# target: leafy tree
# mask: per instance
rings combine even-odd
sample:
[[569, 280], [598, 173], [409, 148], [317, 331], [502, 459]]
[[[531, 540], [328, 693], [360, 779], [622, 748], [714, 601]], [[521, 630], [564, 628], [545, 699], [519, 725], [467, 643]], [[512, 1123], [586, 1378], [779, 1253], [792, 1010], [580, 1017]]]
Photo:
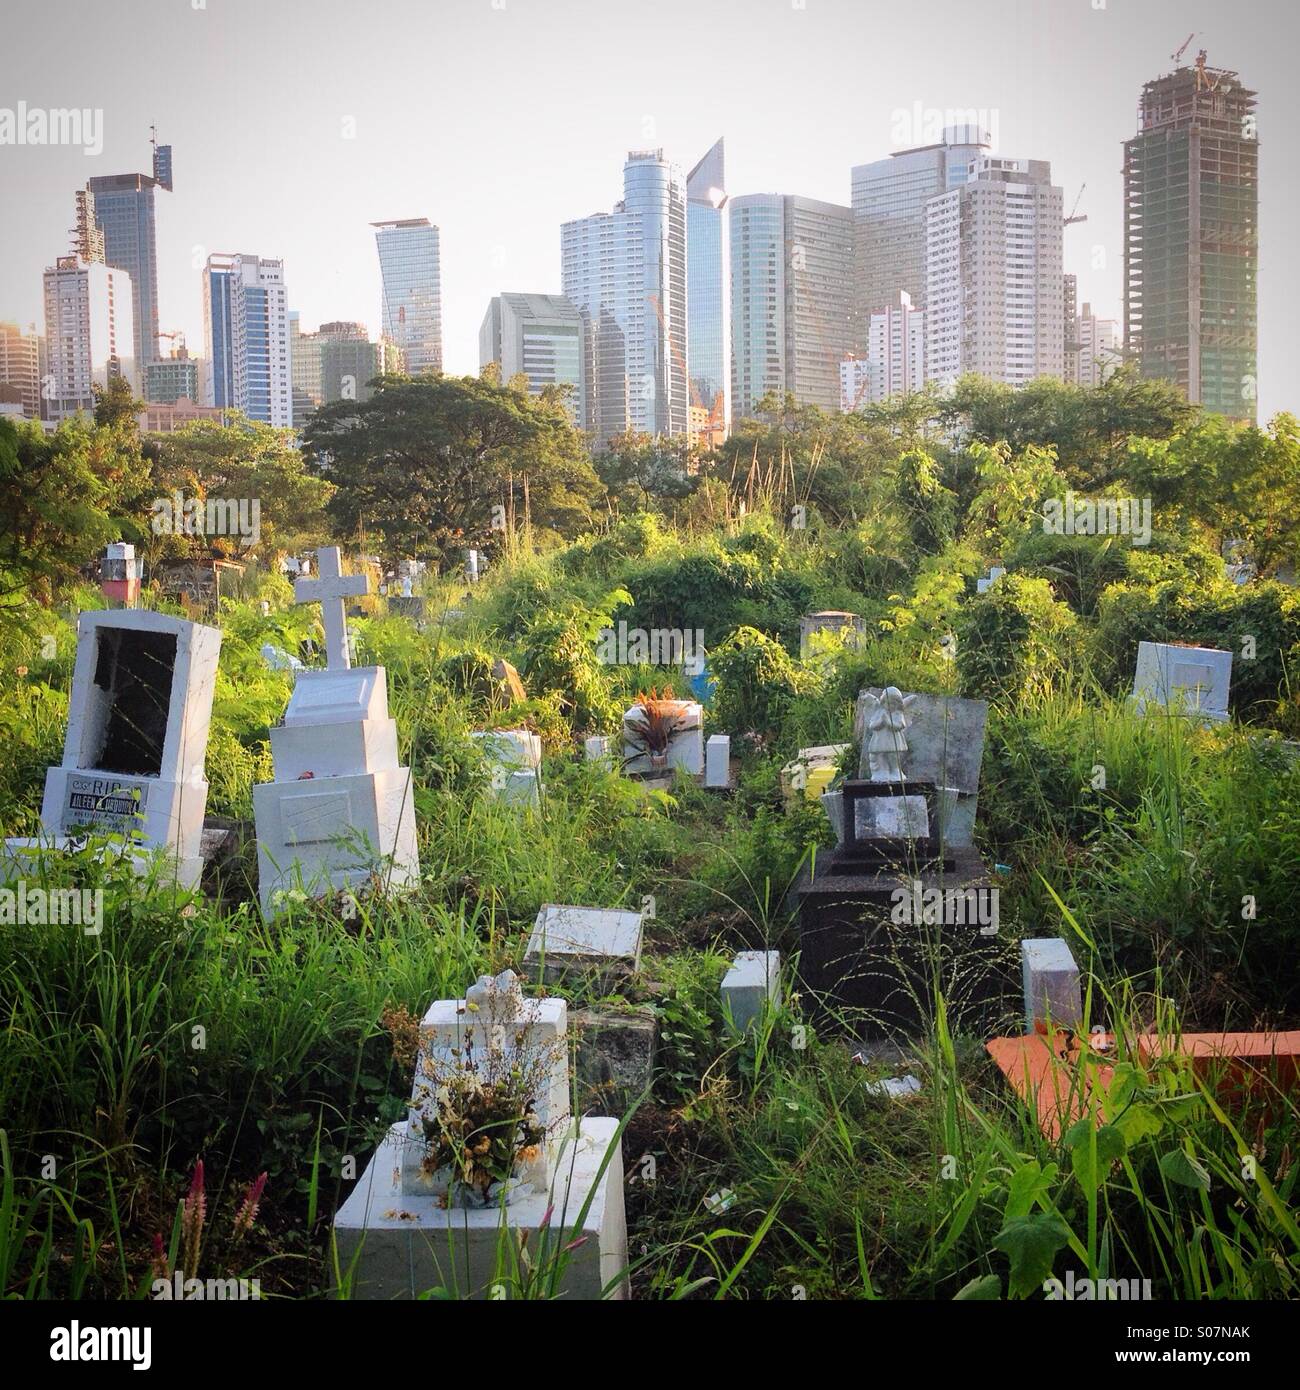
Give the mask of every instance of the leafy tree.
[[605, 486], [615, 510], [646, 510], [657, 502], [683, 500], [696, 490], [702, 480], [694, 471], [693, 448], [686, 439], [670, 439], [629, 432], [613, 438], [607, 450], [595, 459], [595, 471]]
[[581, 439], [566, 414], [564, 389], [550, 388], [532, 397], [517, 383], [501, 385], [494, 372], [480, 377], [378, 377], [369, 401], [338, 401], [316, 410], [304, 434], [311, 468], [336, 486], [327, 509], [338, 533], [348, 535], [369, 531], [379, 533], [393, 556], [433, 553], [446, 561], [465, 546], [489, 547], [500, 533], [500, 525], [518, 518], [538, 532], [572, 534], [588, 522], [599, 487]]
[[138, 515], [148, 490], [148, 468], [135, 437], [122, 421], [110, 426], [92, 424], [79, 417], [61, 424], [53, 434], [46, 434], [39, 422], [17, 422], [0, 418], [0, 607], [17, 608], [30, 598], [47, 605], [71, 572], [88, 563], [109, 542], [129, 533], [131, 519]]

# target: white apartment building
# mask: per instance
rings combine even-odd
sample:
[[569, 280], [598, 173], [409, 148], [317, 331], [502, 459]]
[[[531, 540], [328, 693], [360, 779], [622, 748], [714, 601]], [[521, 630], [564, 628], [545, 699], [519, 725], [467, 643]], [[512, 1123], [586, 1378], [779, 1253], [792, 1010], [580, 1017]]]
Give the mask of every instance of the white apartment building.
[[289, 315], [282, 260], [261, 258], [250, 254], [210, 255], [204, 273], [205, 332], [211, 365], [205, 389], [207, 405], [237, 408], [251, 419], [285, 429], [293, 426], [293, 391]]
[[1078, 348], [1075, 380], [1078, 385], [1088, 387], [1100, 386], [1122, 360], [1120, 325], [1116, 319], [1100, 319], [1094, 315], [1090, 304], [1085, 302], [1077, 320]]
[[122, 376], [137, 391], [139, 386], [134, 358], [134, 309], [131, 279], [128, 271], [86, 261], [76, 254], [62, 257], [44, 272], [44, 306], [50, 387], [47, 402], [47, 418], [55, 420], [94, 409], [93, 386], [105, 387], [111, 377]]
[[974, 373], [993, 381], [1019, 386], [1041, 376], [1064, 376], [1063, 190], [1051, 183], [1049, 162], [982, 156], [973, 162], [966, 183], [928, 201], [926, 213], [926, 378], [946, 387], [964, 373]]
[[925, 311], [914, 307], [907, 291], [899, 291], [891, 304], [870, 313], [867, 326], [867, 352], [865, 357], [845, 359], [841, 364], [841, 410], [849, 412], [863, 406], [919, 391], [925, 384]]

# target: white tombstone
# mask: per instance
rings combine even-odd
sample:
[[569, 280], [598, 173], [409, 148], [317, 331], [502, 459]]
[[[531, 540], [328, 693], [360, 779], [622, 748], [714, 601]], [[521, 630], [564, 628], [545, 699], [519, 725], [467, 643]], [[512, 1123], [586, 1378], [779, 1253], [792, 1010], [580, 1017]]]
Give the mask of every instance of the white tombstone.
[[703, 706], [696, 701], [682, 700], [674, 702], [678, 707], [676, 721], [670, 733], [662, 764], [646, 750], [636, 731], [646, 712], [640, 704], [632, 705], [623, 715], [623, 743], [625, 771], [644, 774], [679, 768], [691, 776], [701, 776], [704, 772]]
[[273, 914], [282, 891], [299, 887], [317, 897], [377, 878], [392, 887], [418, 881], [419, 865], [410, 769], [399, 763], [396, 724], [388, 715], [386, 677], [383, 667], [351, 668], [343, 612], [343, 597], [367, 592], [366, 577], [342, 577], [337, 547], [320, 550], [321, 579], [296, 581], [297, 601], [321, 601], [329, 665], [326, 670], [299, 670], [282, 725], [270, 730], [275, 781], [253, 787], [258, 847], [260, 900], [264, 913]]
[[[499, 1259], [503, 1239], [510, 1249], [527, 1248], [531, 1268], [562, 1262], [554, 1292], [567, 1299], [627, 1298], [627, 1250], [621, 1151], [615, 1119], [586, 1117], [577, 1122], [571, 1114], [566, 1001], [523, 997], [512, 971], [495, 978], [481, 977], [462, 1000], [435, 1001], [421, 1022], [418, 1061], [407, 1120], [394, 1125], [334, 1221], [343, 1266], [352, 1272], [352, 1296], [371, 1299], [412, 1298], [441, 1287], [456, 1297], [517, 1297], [511, 1268]], [[540, 1135], [533, 1152], [520, 1154], [509, 1177], [491, 1185], [486, 1194], [462, 1183], [429, 1151], [428, 1136], [438, 1137], [445, 1107], [454, 1105], [455, 1079], [467, 1071], [490, 1085], [507, 1076], [523, 1077]], [[461, 1116], [447, 1118], [454, 1131]]]
[[780, 951], [744, 951], [737, 954], [721, 985], [723, 1006], [735, 1027], [744, 1030], [760, 1019], [766, 1009], [780, 1007]]
[[1138, 712], [1143, 714], [1150, 703], [1178, 713], [1219, 722], [1227, 720], [1232, 661], [1231, 651], [1143, 641], [1139, 643], [1133, 697]]
[[471, 737], [480, 747], [489, 768], [492, 792], [495, 798], [508, 804], [535, 808], [540, 805], [542, 786], [540, 773], [542, 753], [541, 739], [537, 734], [527, 729], [472, 732]]
[[611, 762], [613, 740], [606, 736], [589, 736], [584, 741], [584, 748], [585, 760], [589, 762]]
[[1079, 1026], [1084, 1021], [1080, 972], [1067, 943], [1062, 938], [1022, 939], [1021, 946], [1022, 975], [1026, 1029], [1033, 1034], [1039, 1021], [1046, 1022], [1049, 1016], [1053, 1025], [1070, 1029]]
[[709, 737], [706, 746], [706, 760], [705, 785], [711, 788], [725, 788], [729, 785], [730, 775], [730, 737], [724, 734], [715, 734]]
[[800, 658], [805, 661], [811, 653], [815, 644], [813, 640], [817, 634], [825, 632], [842, 634], [845, 645], [856, 648], [864, 642], [866, 635], [866, 621], [861, 615], [842, 610], [824, 610], [800, 617]]
[[270, 670], [304, 670], [304, 664], [296, 657], [268, 641], [261, 646], [260, 653], [264, 663]]
[[977, 579], [977, 593], [982, 594], [987, 593], [994, 583], [1007, 572], [1004, 568], [992, 565], [984, 577]]
[[197, 886], [202, 870], [200, 847], [208, 784], [205, 777], [205, 757], [221, 636], [217, 629], [147, 610], [119, 609], [80, 613], [76, 655], [62, 765], [47, 770], [40, 837], [6, 841], [6, 857], [19, 863], [44, 849], [75, 849], [77, 832], [138, 833], [142, 849], [164, 851], [175, 866], [176, 881], [187, 887]]
[[554, 981], [570, 970], [592, 970], [613, 975], [631, 973], [639, 967], [644, 917], [643, 912], [625, 909], [602, 909], [569, 905], [546, 904], [539, 910], [523, 963], [531, 977]]

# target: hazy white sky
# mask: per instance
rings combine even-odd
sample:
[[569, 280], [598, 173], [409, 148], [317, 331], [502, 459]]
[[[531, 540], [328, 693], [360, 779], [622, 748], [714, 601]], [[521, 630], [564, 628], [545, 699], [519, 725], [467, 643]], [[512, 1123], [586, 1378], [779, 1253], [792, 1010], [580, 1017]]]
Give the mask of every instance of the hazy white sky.
[[201, 264], [211, 250], [283, 257], [290, 301], [307, 329], [334, 318], [379, 325], [379, 276], [370, 221], [426, 215], [442, 229], [445, 368], [477, 371], [477, 332], [489, 296], [504, 290], [558, 292], [560, 222], [613, 205], [627, 149], [656, 144], [687, 170], [720, 134], [726, 137], [728, 191], [796, 193], [848, 204], [850, 167], [894, 149], [898, 110], [984, 107], [996, 116], [1001, 154], [1049, 159], [1070, 207], [1081, 184], [1087, 222], [1066, 229], [1066, 264], [1099, 314], [1120, 316], [1122, 139], [1133, 133], [1141, 82], [1165, 70], [1185, 37], [1261, 92], [1260, 416], [1300, 408], [1300, 258], [1300, 146], [1294, 109], [1300, 9], [1292, 0], [654, 0], [46, 0], [9, 4], [0, 31], [0, 106], [103, 108], [104, 151], [96, 158], [72, 148], [0, 147], [0, 319], [41, 322], [41, 270], [67, 249], [74, 190], [90, 175], [149, 170], [149, 124], [174, 148], [175, 194], [158, 196], [161, 328], [185, 330], [192, 351], [202, 352]]

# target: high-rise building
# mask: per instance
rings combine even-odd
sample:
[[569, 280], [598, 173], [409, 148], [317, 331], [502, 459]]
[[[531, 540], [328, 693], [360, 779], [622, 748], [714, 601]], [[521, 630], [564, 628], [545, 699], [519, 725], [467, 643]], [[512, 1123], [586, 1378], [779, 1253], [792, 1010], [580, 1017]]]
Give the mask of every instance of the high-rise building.
[[319, 335], [301, 332], [299, 312], [291, 310], [289, 318], [292, 402], [292, 417], [295, 430], [302, 428], [311, 414], [322, 402], [321, 360]]
[[1079, 376], [1079, 331], [1078, 320], [1077, 275], [1067, 273], [1063, 275], [1063, 377], [1066, 382], [1077, 384]]
[[520, 374], [527, 377], [530, 394], [538, 395], [546, 386], [571, 385], [570, 408], [574, 419], [581, 419], [582, 317], [574, 305], [564, 296], [517, 293], [504, 293], [491, 299], [480, 329], [479, 342], [480, 367], [494, 362], [499, 365], [502, 383]]
[[198, 401], [199, 387], [199, 362], [190, 356], [182, 344], [168, 357], [145, 364], [142, 375], [144, 400], [150, 404], [175, 405], [178, 400]]
[[34, 332], [24, 334], [17, 324], [0, 321], [0, 403], [20, 406], [22, 415], [35, 420], [41, 416], [44, 341]]
[[721, 137], [687, 175], [687, 272], [688, 360], [693, 406], [705, 412], [705, 429], [691, 432], [725, 436], [730, 423], [731, 355], [730, 332], [730, 239], [725, 182], [724, 143]]
[[423, 218], [374, 223], [381, 272], [382, 286], [381, 336], [400, 348], [407, 373], [414, 376], [427, 372], [442, 373], [442, 343], [439, 228]]
[[1081, 386], [1092, 387], [1101, 386], [1122, 359], [1120, 326], [1116, 320], [1098, 318], [1093, 314], [1091, 305], [1085, 301], [1077, 321], [1078, 347], [1076, 355], [1074, 382]]
[[732, 381], [732, 418], [751, 416], [765, 393], [792, 393], [799, 403], [836, 411], [840, 404], [840, 363], [852, 348], [852, 290], [853, 256], [851, 208], [792, 195], [762, 194], [736, 197], [730, 201]]
[[856, 347], [865, 352], [867, 326], [871, 312], [893, 301], [899, 290], [906, 292], [918, 308], [925, 307], [927, 288], [926, 249], [926, 206], [929, 200], [965, 183], [971, 163], [991, 149], [990, 136], [973, 125], [947, 127], [940, 143], [895, 152], [883, 159], [854, 167], [851, 172], [851, 197], [854, 225]]
[[927, 288], [926, 319], [926, 379], [950, 386], [963, 373], [974, 373], [993, 381], [1018, 386], [1041, 376], [1064, 376], [1064, 301], [1062, 189], [1052, 184], [1049, 162], [984, 156], [973, 162], [968, 181], [928, 202], [926, 226]]
[[1235, 71], [1208, 67], [1203, 49], [1192, 67], [1181, 67], [1144, 85], [1139, 106], [1138, 133], [1124, 144], [1125, 221], [1124, 336], [1126, 350], [1143, 378], [1168, 380], [1182, 387], [1189, 400], [1232, 418], [1254, 420], [1257, 364], [1258, 146], [1255, 121], [1255, 92], [1243, 87]]
[[209, 256], [204, 273], [205, 335], [209, 350], [209, 368], [205, 390], [205, 405], [239, 409], [250, 419], [286, 429], [293, 424], [289, 320], [282, 262], [246, 254]]
[[925, 312], [914, 307], [906, 291], [899, 291], [892, 303], [872, 312], [868, 321], [866, 357], [848, 358], [841, 363], [841, 408], [846, 411], [919, 391], [925, 384]]
[[598, 447], [623, 430], [663, 436], [687, 435], [690, 427], [687, 352], [686, 188], [679, 168], [664, 159], [662, 149], [631, 151], [624, 166], [624, 196], [612, 212], [565, 223], [562, 228], [562, 290], [590, 325], [583, 386], [584, 426], [595, 434]]
[[68, 255], [44, 272], [44, 307], [50, 384], [46, 402], [47, 418], [57, 419], [94, 409], [94, 386], [105, 387], [113, 377], [123, 377], [135, 391], [138, 385], [133, 350], [133, 326], [135, 322], [131, 278], [125, 270]]
[[294, 428], [301, 428], [320, 405], [342, 400], [368, 401], [375, 394], [370, 384], [377, 377], [402, 372], [402, 358], [398, 349], [385, 339], [371, 343], [365, 324], [336, 321], [323, 324], [315, 333], [302, 333], [298, 311], [291, 311], [289, 318], [290, 352]]
[[[140, 367], [158, 357], [159, 322], [155, 203], [155, 189], [172, 190], [171, 147], [154, 145], [153, 175], [128, 174], [91, 177], [85, 188], [93, 197], [94, 226], [102, 235], [103, 260], [111, 267], [124, 270], [130, 275], [134, 303], [133, 358]], [[84, 260], [94, 259], [89, 245], [77, 247]], [[83, 216], [79, 201], [79, 224]]]

